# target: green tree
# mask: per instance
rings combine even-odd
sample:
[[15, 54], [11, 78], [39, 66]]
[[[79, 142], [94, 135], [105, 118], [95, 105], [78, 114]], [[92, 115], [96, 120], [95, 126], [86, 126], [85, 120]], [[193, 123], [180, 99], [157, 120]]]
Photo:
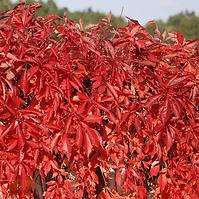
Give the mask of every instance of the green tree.
[[180, 32], [188, 39], [192, 39], [198, 37], [199, 39], [199, 16], [196, 15], [195, 12], [191, 12], [185, 11], [186, 12], [182, 12], [173, 16], [170, 16], [166, 24], [166, 29], [169, 31], [176, 31]]
[[38, 11], [38, 15], [46, 16], [47, 15], [53, 15], [51, 14], [55, 15], [59, 15], [60, 11], [56, 4], [53, 0], [47, 0], [46, 4], [45, 2], [41, 2], [42, 4], [42, 8]]
[[[67, 12], [66, 15], [69, 18], [77, 22], [78, 22], [80, 18], [83, 20], [84, 25], [93, 24], [99, 22], [99, 20], [103, 18], [107, 18], [107, 15], [105, 13], [97, 12], [93, 12], [93, 11], [89, 9], [85, 11], [84, 11]], [[120, 27], [125, 25], [127, 24], [124, 18], [115, 16], [113, 14], [112, 21], [113, 25], [116, 27], [120, 26]]]
[[11, 9], [13, 6], [12, 2], [9, 0], [0, 0], [0, 11], [7, 10]]
[[[167, 32], [176, 31], [181, 32], [185, 37], [185, 38], [189, 39], [198, 38], [199, 36], [199, 16], [198, 16], [193, 12], [185, 11], [169, 17], [169, 19], [165, 22], [161, 20], [157, 20], [157, 24], [149, 26], [147, 29], [149, 33], [154, 34], [153, 31], [156, 27], [157, 26], [161, 33], [165, 30], [169, 31]], [[62, 17], [64, 16], [64, 15], [73, 20], [77, 23], [81, 17], [82, 20], [84, 25], [85, 26], [89, 24], [93, 24], [99, 22], [99, 19], [103, 18], [107, 18], [107, 14], [100, 12], [95, 12], [90, 8], [86, 9], [88, 10], [80, 11], [70, 12], [68, 8], [59, 8], [57, 5], [55, 0], [47, 0], [47, 2], [43, 0], [39, 0], [43, 7], [38, 10], [37, 15], [43, 16], [50, 15], [58, 15]], [[16, 0], [15, 1], [15, 3], [12, 3], [11, 0], [0, 0], [0, 11], [5, 10], [11, 9], [12, 8], [16, 5], [18, 1]], [[114, 16], [113, 14], [112, 21], [112, 22], [115, 27], [119, 27], [123, 26], [127, 24], [126, 20], [122, 17]], [[36, 0], [26, 0], [28, 4], [36, 2], [34, 1]]]
[[186, 39], [190, 39], [199, 38], [199, 16], [196, 15], [195, 12], [184, 11], [186, 12], [182, 12], [169, 17], [169, 19], [165, 22], [161, 20], [157, 20], [157, 23], [158, 24], [149, 26], [147, 29], [149, 33], [154, 34], [153, 31], [156, 27], [157, 26], [161, 33], [162, 32], [165, 30], [168, 32], [181, 32], [184, 36]]

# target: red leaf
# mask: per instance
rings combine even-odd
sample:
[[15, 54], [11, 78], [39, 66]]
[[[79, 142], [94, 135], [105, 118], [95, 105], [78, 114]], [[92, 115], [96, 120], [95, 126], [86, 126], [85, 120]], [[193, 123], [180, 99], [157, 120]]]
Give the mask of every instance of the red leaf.
[[48, 161], [45, 163], [44, 170], [44, 174], [47, 175], [51, 169], [51, 163], [52, 162]]
[[16, 56], [10, 53], [7, 54], [7, 58], [8, 58], [12, 60], [17, 61], [18, 59]]
[[[59, 167], [57, 161], [55, 160], [51, 160], [50, 162], [53, 169], [58, 170]], [[57, 172], [53, 173], [57, 175]]]
[[175, 135], [178, 133], [178, 130], [174, 127], [170, 125], [168, 126], [169, 128], [169, 130], [173, 140], [175, 139]]
[[108, 111], [108, 113], [107, 113], [109, 117], [109, 118], [112, 122], [116, 124], [118, 120], [116, 120], [116, 118], [112, 112]]
[[4, 79], [4, 80], [9, 87], [11, 91], [11, 97], [13, 95], [14, 91], [13, 85], [12, 84], [10, 80], [8, 79]]
[[140, 28], [140, 25], [138, 24], [133, 24], [132, 28], [129, 34], [131, 37], [134, 37], [138, 32]]
[[173, 144], [176, 132], [175, 128], [170, 125], [169, 125], [167, 129], [166, 140], [166, 148], [168, 152], [169, 150]]
[[89, 128], [87, 125], [86, 130], [87, 128], [87, 132], [89, 136], [91, 142], [93, 146], [98, 147], [102, 144], [102, 139], [98, 132], [99, 131], [94, 130], [96, 129]]
[[192, 101], [194, 102], [197, 98], [199, 91], [199, 87], [195, 86], [194, 86], [192, 94]]
[[27, 184], [27, 172], [24, 167], [25, 166], [21, 166], [21, 170], [20, 183], [20, 191], [22, 195], [26, 192], [25, 191]]
[[63, 146], [63, 150], [67, 155], [67, 156], [70, 160], [71, 154], [72, 147], [70, 142], [69, 139], [68, 139], [66, 134], [64, 133], [62, 137]]
[[77, 110], [79, 114], [81, 114], [85, 111], [87, 103], [87, 101], [85, 101], [81, 102], [82, 103], [78, 106], [78, 110]]
[[6, 105], [8, 104], [3, 100], [1, 96], [0, 97], [0, 105], [1, 103], [2, 107], [5, 107], [12, 115], [16, 115], [16, 112], [14, 108], [13, 104]]
[[28, 18], [29, 11], [29, 7], [25, 9], [22, 16], [22, 21], [24, 26], [26, 26], [32, 17], [33, 16], [29, 16]]
[[58, 20], [61, 18], [59, 16], [51, 15], [47, 16], [46, 16], [45, 20], [46, 18], [45, 24], [46, 24], [56, 21], [54, 20]]
[[103, 105], [97, 102], [94, 103], [99, 107], [97, 108], [99, 108], [106, 112], [106, 113], [110, 113], [110, 111]]
[[165, 189], [167, 185], [168, 181], [166, 175], [166, 173], [162, 174], [161, 174], [158, 179], [159, 184], [160, 188], [160, 191], [163, 192], [164, 192]]
[[94, 123], [101, 123], [102, 121], [102, 117], [101, 116], [93, 115], [88, 115], [84, 120], [84, 121]]
[[5, 85], [2, 81], [0, 78], [0, 80], [2, 89], [1, 88], [3, 95], [2, 97], [4, 101], [6, 98], [6, 89]]
[[103, 97], [100, 101], [101, 102], [110, 102], [114, 100], [115, 99], [111, 96], [107, 96]]
[[12, 122], [8, 128], [4, 128], [6, 129], [2, 132], [1, 133], [0, 138], [2, 139], [4, 137], [10, 132], [15, 129], [18, 124], [18, 122], [16, 121], [14, 122]]
[[138, 134], [142, 133], [141, 132], [141, 122], [139, 118], [137, 117], [135, 117], [135, 127]]
[[150, 173], [151, 177], [155, 176], [159, 173], [160, 169], [160, 165], [159, 164], [155, 166], [150, 169]]
[[101, 94], [105, 92], [107, 88], [105, 85], [102, 85], [98, 87], [98, 91], [100, 95]]
[[105, 41], [106, 45], [107, 46], [112, 57], [113, 59], [115, 56], [115, 51], [113, 46], [112, 45], [110, 41]]
[[106, 82], [107, 86], [111, 92], [116, 101], [118, 100], [118, 95], [116, 91], [112, 85], [107, 82], [107, 84]]
[[87, 133], [85, 133], [84, 136], [84, 143], [83, 143], [87, 158], [89, 158], [89, 156], [92, 150], [92, 145], [89, 137]]
[[173, 99], [171, 104], [172, 108], [172, 109], [177, 119], [179, 119], [181, 115], [181, 108], [179, 103], [176, 99], [175, 102]]
[[67, 197], [65, 195], [65, 198], [74, 199], [75, 198], [74, 191], [71, 185], [71, 182], [67, 180], [65, 180], [64, 183], [64, 190], [66, 190], [67, 194], [68, 192]]
[[184, 38], [182, 34], [178, 32], [177, 33], [177, 39], [179, 43], [179, 44], [183, 45], [184, 42]]
[[38, 150], [37, 148], [35, 151], [34, 157], [34, 161], [37, 162], [40, 152], [39, 148]]
[[33, 108], [32, 109], [20, 110], [20, 112], [24, 115], [28, 115], [30, 118], [31, 115], [35, 115], [37, 117], [43, 117], [43, 115], [40, 111]]
[[176, 86], [183, 82], [185, 82], [186, 79], [188, 79], [188, 76], [183, 76], [179, 77], [175, 77], [171, 79], [168, 83], [168, 86], [172, 87], [170, 86]]
[[64, 132], [67, 134], [70, 127], [72, 121], [72, 117], [69, 117], [66, 123], [65, 127]]
[[55, 134], [54, 138], [52, 140], [50, 145], [51, 149], [52, 152], [54, 148], [56, 145], [57, 145], [59, 137], [60, 137], [61, 133], [56, 133], [58, 134]]
[[30, 122], [26, 121], [26, 122], [23, 123], [28, 127], [29, 132], [33, 137], [38, 138], [40, 136], [40, 132], [43, 130], [41, 129], [37, 126], [33, 124]]
[[2, 161], [0, 161], [0, 181], [2, 181], [3, 177], [3, 172], [4, 162]]
[[77, 146], [80, 148], [81, 148], [83, 141], [83, 137], [82, 130], [80, 126], [77, 127], [76, 137], [75, 141]]
[[21, 164], [24, 159], [25, 155], [25, 151], [22, 149], [20, 150], [19, 151], [19, 161]]
[[79, 88], [78, 84], [72, 81], [70, 81], [71, 86], [77, 90], [79, 90]]
[[60, 105], [60, 99], [58, 93], [55, 93], [54, 96], [54, 101], [53, 110], [56, 118], [57, 115], [57, 111]]
[[21, 150], [24, 148], [25, 142], [25, 137], [19, 125], [18, 127], [17, 125], [16, 130], [17, 134], [18, 132], [18, 149]]
[[155, 95], [157, 96], [153, 96], [149, 98], [146, 104], [147, 107], [149, 107], [153, 105], [154, 104], [158, 103], [158, 99], [162, 96], [159, 95]]
[[7, 147], [7, 151], [11, 151], [12, 150], [17, 146], [18, 140], [16, 140], [12, 141], [12, 143]]
[[169, 101], [167, 98], [163, 106], [161, 107], [160, 112], [160, 117], [163, 124], [164, 126], [168, 120], [170, 116], [170, 110]]

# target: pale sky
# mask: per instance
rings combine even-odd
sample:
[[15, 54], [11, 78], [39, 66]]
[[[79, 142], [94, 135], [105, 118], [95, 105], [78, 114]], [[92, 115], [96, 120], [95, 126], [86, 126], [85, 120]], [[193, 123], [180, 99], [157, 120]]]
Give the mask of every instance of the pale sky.
[[120, 15], [122, 8], [124, 8], [123, 12], [123, 16], [127, 16], [137, 20], [142, 24], [145, 24], [147, 21], [155, 19], [161, 19], [165, 20], [169, 17], [167, 16], [173, 15], [182, 11], [188, 10], [189, 11], [195, 11], [196, 14], [199, 15], [199, 0], [54, 0], [60, 8], [61, 7], [66, 7], [71, 11], [82, 10], [86, 9], [90, 7], [95, 11], [101, 11], [107, 13], [111, 10], [113, 14], [118, 15]]

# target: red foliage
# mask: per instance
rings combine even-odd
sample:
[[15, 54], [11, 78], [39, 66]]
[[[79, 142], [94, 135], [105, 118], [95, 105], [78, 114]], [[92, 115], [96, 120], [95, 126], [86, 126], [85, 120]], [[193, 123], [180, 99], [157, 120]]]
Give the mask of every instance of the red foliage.
[[0, 180], [3, 197], [14, 194], [18, 197], [33, 198], [31, 190], [34, 186], [33, 175], [36, 170], [40, 172], [41, 178], [47, 180], [47, 189], [44, 193], [45, 198], [126, 198], [147, 198], [147, 194], [153, 194], [154, 198], [186, 198], [197, 197], [198, 192], [199, 162], [198, 156], [199, 108], [199, 72], [199, 49], [197, 41], [186, 41], [180, 33], [161, 34], [156, 30], [154, 39], [137, 21], [129, 19], [129, 25], [123, 28], [115, 29], [111, 24], [109, 19], [103, 19], [101, 24], [91, 25], [85, 31], [77, 24], [67, 19], [54, 16], [43, 17], [35, 17], [35, 11], [39, 8], [39, 4], [28, 5], [21, 3], [12, 10], [0, 13], [0, 163]]

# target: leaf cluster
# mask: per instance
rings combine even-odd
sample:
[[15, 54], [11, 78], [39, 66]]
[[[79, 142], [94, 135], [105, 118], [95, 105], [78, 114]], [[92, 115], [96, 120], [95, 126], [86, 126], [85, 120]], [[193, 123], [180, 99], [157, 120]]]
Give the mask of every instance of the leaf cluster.
[[190, 198], [197, 197], [198, 192], [198, 152], [199, 88], [198, 63], [199, 49], [198, 40], [186, 40], [180, 32], [168, 33], [162, 33], [156, 28], [154, 38], [136, 21], [130, 18], [127, 26], [120, 28], [115, 28], [111, 23], [111, 15], [95, 25], [91, 24], [84, 30], [81, 23], [77, 24], [65, 17], [53, 16], [36, 16], [36, 12], [40, 7], [39, 3], [28, 5], [22, 2], [13, 9], [0, 13], [0, 183], [2, 197], [33, 198], [38, 184], [35, 175], [39, 174], [43, 187], [40, 195], [44, 194], [45, 198], [126, 198], [147, 198], [148, 194], [156, 198]]

